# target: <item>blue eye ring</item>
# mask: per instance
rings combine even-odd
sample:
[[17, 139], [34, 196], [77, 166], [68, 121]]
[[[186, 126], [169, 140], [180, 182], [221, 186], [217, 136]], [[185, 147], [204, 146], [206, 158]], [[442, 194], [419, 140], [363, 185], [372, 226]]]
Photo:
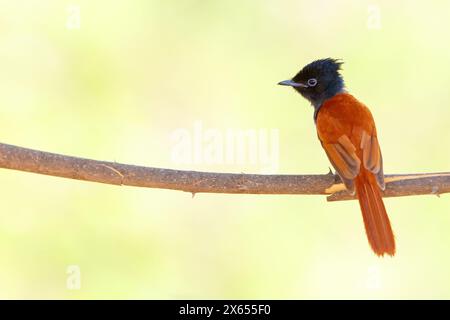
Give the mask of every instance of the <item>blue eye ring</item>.
[[313, 87], [317, 85], [317, 79], [313, 78], [311, 78], [307, 81], [307, 84], [309, 87]]

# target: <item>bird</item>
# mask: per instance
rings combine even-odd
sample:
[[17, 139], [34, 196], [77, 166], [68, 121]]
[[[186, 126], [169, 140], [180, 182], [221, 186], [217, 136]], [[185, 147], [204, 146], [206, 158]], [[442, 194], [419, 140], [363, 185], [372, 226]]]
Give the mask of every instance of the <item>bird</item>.
[[279, 85], [291, 87], [309, 101], [314, 109], [314, 120], [320, 142], [330, 162], [334, 168], [348, 191], [358, 198], [368, 241], [372, 249], [377, 256], [394, 256], [396, 251], [395, 239], [387, 212], [382, 199], [382, 190], [385, 190], [385, 185], [383, 169], [383, 161], [373, 116], [367, 106], [348, 93], [341, 73], [343, 61], [339, 59], [326, 58], [313, 61], [302, 68], [292, 79], [279, 82]]

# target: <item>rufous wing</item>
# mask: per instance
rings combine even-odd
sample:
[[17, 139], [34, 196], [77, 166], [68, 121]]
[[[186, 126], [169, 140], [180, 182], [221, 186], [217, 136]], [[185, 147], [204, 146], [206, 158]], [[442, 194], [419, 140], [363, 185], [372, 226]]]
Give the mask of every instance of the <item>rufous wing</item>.
[[358, 157], [356, 153], [356, 148], [350, 140], [347, 135], [342, 135], [337, 141], [336, 143], [326, 143], [322, 142], [322, 145], [325, 150], [328, 157], [330, 161], [333, 166], [348, 190], [353, 193], [355, 192], [354, 179], [358, 174], [360, 170], [361, 161]]
[[385, 188], [382, 156], [377, 136], [373, 133], [369, 135], [364, 129], [362, 132], [360, 147], [362, 151], [362, 162], [364, 166], [368, 171], [372, 172], [375, 176], [378, 185], [383, 191]]

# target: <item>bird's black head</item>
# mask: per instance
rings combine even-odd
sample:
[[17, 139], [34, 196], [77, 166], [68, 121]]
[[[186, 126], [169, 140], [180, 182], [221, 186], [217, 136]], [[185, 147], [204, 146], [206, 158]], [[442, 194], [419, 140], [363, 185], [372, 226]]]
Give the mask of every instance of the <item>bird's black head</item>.
[[280, 82], [279, 85], [291, 86], [311, 103], [317, 111], [324, 101], [343, 91], [344, 89], [344, 82], [342, 77], [339, 72], [342, 62], [330, 58], [317, 60], [307, 65], [290, 80]]

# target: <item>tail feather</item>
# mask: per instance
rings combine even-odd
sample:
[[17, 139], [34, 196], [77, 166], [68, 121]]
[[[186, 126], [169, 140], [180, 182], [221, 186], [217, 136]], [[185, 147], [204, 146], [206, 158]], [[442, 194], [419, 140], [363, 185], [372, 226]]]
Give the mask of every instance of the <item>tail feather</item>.
[[381, 192], [372, 174], [368, 172], [363, 172], [356, 180], [356, 190], [362, 213], [367, 236], [370, 244], [373, 250], [378, 256], [382, 256], [385, 254], [392, 256], [395, 254], [395, 243], [394, 236], [386, 210], [381, 196]]

